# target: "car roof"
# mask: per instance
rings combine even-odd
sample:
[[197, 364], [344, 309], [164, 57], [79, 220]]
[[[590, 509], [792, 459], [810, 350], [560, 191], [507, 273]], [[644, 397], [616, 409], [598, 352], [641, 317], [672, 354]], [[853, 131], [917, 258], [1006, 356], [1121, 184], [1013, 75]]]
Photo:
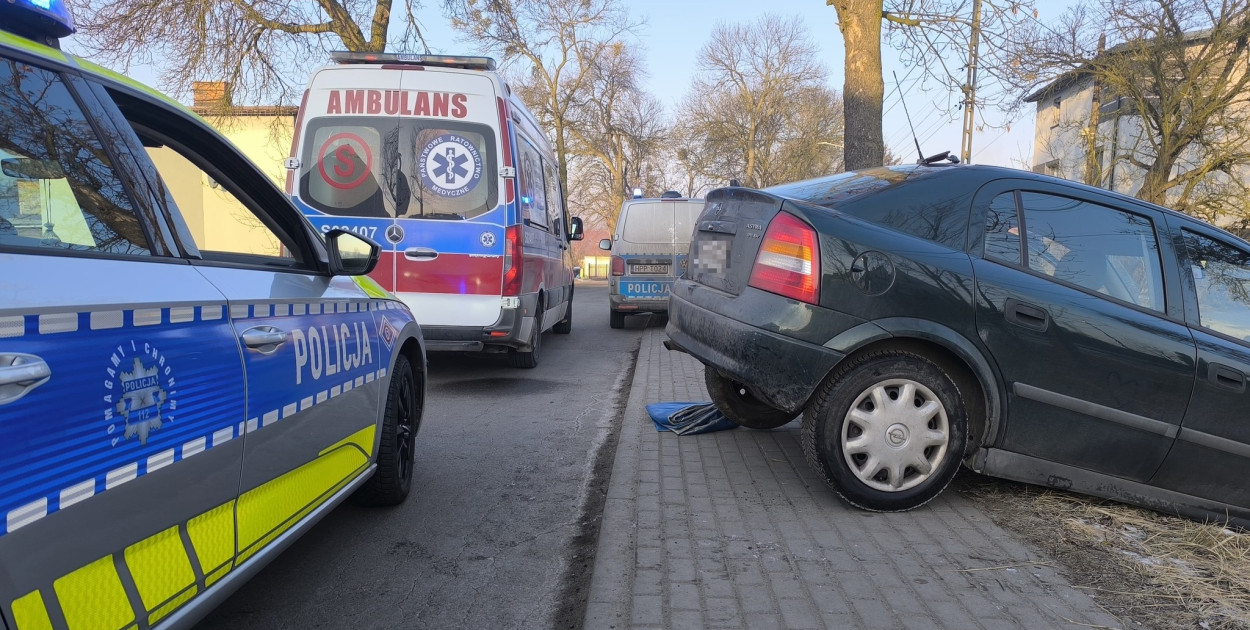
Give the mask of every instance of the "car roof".
[[[826, 205], [843, 198], [830, 198], [825, 202], [794, 194], [805, 187], [817, 187], [836, 178], [845, 178], [851, 173], [873, 176], [880, 176], [889, 173], [899, 178], [896, 185], [912, 185], [936, 177], [961, 179], [958, 187], [962, 190], [969, 186], [980, 187], [995, 180], [1008, 179], [1031, 181], [1064, 187], [1074, 192], [1114, 199], [1129, 205], [1144, 206], [1181, 221], [1202, 225], [1222, 231], [1234, 238], [1241, 238], [1198, 218], [1123, 193], [1095, 187], [1080, 182], [1015, 168], [991, 165], [943, 164], [930, 165], [910, 164], [878, 167], [770, 187], [761, 191], [818, 205]], [[883, 188], [851, 194], [844, 199], [860, 199], [869, 197]]]

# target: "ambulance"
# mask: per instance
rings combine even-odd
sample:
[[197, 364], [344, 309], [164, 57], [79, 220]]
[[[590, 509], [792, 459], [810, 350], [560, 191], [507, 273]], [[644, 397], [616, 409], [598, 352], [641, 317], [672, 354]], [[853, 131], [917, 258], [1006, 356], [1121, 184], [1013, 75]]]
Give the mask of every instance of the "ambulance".
[[532, 368], [538, 364], [543, 332], [570, 333], [574, 280], [571, 241], [582, 239], [582, 221], [568, 216], [557, 161], [536, 119], [499, 75], [492, 59], [485, 57], [333, 52], [334, 65], [315, 70], [301, 103], [288, 171], [288, 194], [320, 231], [345, 230], [366, 236], [383, 244], [382, 261], [370, 276], [410, 306], [421, 326], [428, 351], [504, 352], [513, 367]]
[[0, 271], [0, 495], [0, 627], [9, 630], [173, 629], [190, 627], [343, 501], [390, 506], [403, 502], [412, 489], [416, 438], [423, 412], [427, 366], [419, 327], [407, 307], [365, 275], [380, 261], [380, 246], [348, 230], [315, 231], [280, 188], [208, 124], [176, 101], [115, 72], [61, 51], [59, 42], [75, 30], [64, 0], [6, 0], [0, 3]]

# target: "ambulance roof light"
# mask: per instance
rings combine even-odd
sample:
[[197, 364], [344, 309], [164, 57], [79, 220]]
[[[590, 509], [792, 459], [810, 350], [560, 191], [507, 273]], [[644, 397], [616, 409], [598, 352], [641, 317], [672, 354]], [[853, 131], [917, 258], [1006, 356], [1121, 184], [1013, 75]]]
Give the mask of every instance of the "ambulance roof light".
[[65, 0], [0, 0], [0, 30], [9, 31], [21, 36], [54, 44], [56, 39], [67, 36], [75, 32], [74, 21]]
[[448, 67], [492, 71], [496, 69], [496, 63], [493, 58], [481, 56], [432, 55], [405, 53], [378, 53], [335, 51], [330, 54], [333, 62], [341, 64], [406, 64], [427, 66]]

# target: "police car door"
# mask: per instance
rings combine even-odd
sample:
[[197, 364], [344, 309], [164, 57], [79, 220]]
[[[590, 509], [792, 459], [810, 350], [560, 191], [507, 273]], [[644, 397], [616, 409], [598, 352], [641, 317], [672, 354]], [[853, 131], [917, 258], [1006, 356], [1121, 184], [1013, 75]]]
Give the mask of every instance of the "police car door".
[[[194, 267], [227, 296], [230, 320], [243, 349], [246, 386], [245, 448], [237, 516], [239, 562], [254, 556], [367, 468], [375, 444], [382, 383], [387, 364], [380, 351], [392, 342], [398, 329], [376, 310], [383, 302], [371, 298], [352, 277], [331, 277], [318, 262], [313, 233], [293, 205], [265, 175], [252, 166], [214, 132], [200, 125], [174, 124], [136, 104], [122, 107], [166, 182], [202, 182], [206, 185], [171, 192], [186, 226], [180, 226], [180, 239], [192, 242], [201, 259], [193, 261]], [[386, 334], [380, 341], [378, 324]]]
[[124, 138], [103, 119], [117, 110], [95, 98], [85, 82], [15, 58], [0, 56], [0, 270], [0, 426], [0, 608], [8, 627], [124, 627], [158, 622], [230, 569], [234, 555], [233, 507], [243, 455], [237, 427], [244, 418], [243, 375], [236, 338], [230, 326], [224, 296], [190, 265], [170, 256], [170, 232], [157, 217], [155, 201], [135, 179], [139, 167]]

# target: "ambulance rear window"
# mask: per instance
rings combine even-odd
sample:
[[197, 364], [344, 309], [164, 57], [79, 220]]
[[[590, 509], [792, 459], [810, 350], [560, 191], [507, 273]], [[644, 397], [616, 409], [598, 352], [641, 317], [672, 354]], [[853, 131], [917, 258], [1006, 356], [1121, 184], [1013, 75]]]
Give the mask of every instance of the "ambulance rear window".
[[492, 210], [498, 201], [494, 130], [484, 125], [437, 120], [353, 117], [312, 119], [305, 132], [298, 190], [299, 198], [311, 207], [331, 215], [386, 218], [397, 217], [459, 220], [473, 218]]

